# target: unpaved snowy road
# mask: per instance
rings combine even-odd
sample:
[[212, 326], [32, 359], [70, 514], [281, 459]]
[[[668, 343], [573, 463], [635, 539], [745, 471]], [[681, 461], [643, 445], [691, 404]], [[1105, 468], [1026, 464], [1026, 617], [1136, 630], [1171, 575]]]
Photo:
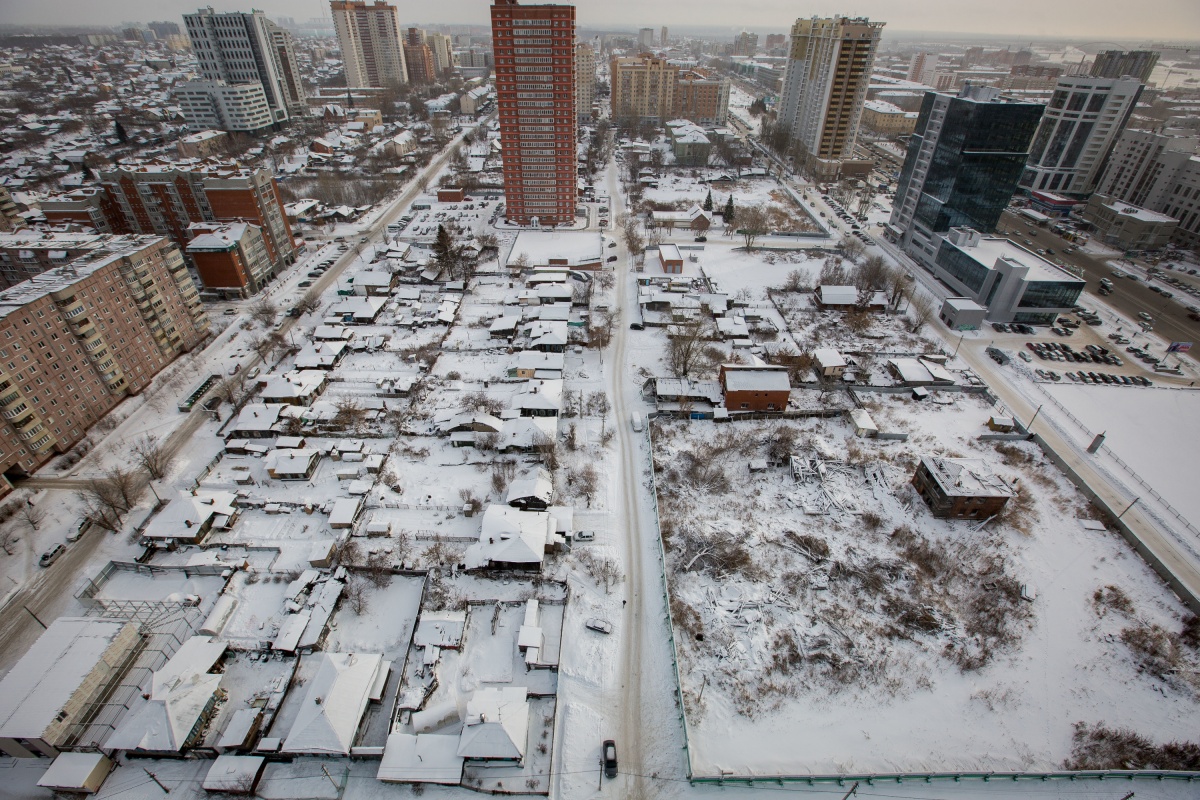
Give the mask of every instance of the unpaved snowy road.
[[[630, 412], [626, 402], [627, 382], [625, 377], [627, 330], [624, 313], [618, 322], [611, 349], [612, 359], [606, 374], [615, 411], [615, 427], [619, 458], [619, 476], [613, 476], [620, 488], [621, 513], [619, 523], [622, 529], [626, 571], [626, 591], [629, 595], [623, 622], [623, 651], [620, 684], [624, 695], [621, 699], [622, 721], [618, 746], [626, 755], [628, 763], [637, 763], [642, 752], [640, 711], [643, 707], [641, 681], [641, 655], [644, 651], [642, 623], [644, 616], [641, 582], [642, 565], [640, 556], [642, 533], [638, 511], [640, 462], [637, 446], [629, 424]], [[617, 263], [617, 308], [625, 311], [630, 279], [623, 269], [630, 257], [619, 242], [622, 255]], [[625, 209], [625, 200], [619, 193], [615, 170], [608, 169], [608, 186], [613, 220]], [[635, 773], [627, 785], [628, 797], [644, 797], [643, 779]]]

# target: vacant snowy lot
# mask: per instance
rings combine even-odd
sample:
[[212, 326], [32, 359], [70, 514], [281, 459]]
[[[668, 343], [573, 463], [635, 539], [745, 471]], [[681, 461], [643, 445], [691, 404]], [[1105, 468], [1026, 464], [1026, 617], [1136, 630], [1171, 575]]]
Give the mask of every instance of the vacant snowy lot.
[[[1196, 629], [1178, 601], [1114, 532], [1086, 529], [1080, 520], [1095, 516], [1085, 501], [1030, 443], [979, 442], [991, 409], [975, 395], [944, 395], [922, 405], [901, 396], [866, 395], [866, 405], [883, 430], [910, 433], [907, 443], [859, 439], [842, 419], [718, 424], [701, 422], [655, 424], [654, 457], [694, 772], [698, 774], [793, 774], [859, 771], [1060, 769], [1071, 757], [1075, 723], [1129, 727], [1158, 742], [1194, 738], [1199, 684]], [[999, 475], [1020, 488], [1002, 516], [985, 524], [935, 519], [908, 483], [922, 454], [985, 458]], [[815, 474], [795, 478], [786, 456], [797, 455]], [[766, 458], [779, 465], [751, 474], [749, 461]]]
[[[1051, 384], [1043, 387], [1095, 433], [1106, 432], [1105, 444], [1194, 524], [1200, 521], [1200, 497], [1195, 490], [1195, 471], [1189, 467], [1190, 453], [1178, 443], [1200, 441], [1200, 392], [1164, 389], [1136, 392], [1122, 392], [1119, 387], [1060, 385]], [[1074, 438], [1081, 447], [1087, 447], [1092, 439], [1076, 426], [1064, 425], [1063, 430]]]

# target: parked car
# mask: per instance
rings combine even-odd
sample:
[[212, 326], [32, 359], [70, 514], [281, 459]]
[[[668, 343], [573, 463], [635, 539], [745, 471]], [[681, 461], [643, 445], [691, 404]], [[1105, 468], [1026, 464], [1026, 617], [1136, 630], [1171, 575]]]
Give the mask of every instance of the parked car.
[[1151, 323], [1153, 320], [1152, 316], [1146, 312], [1139, 312], [1137, 316], [1141, 319]]
[[585, 627], [594, 631], [605, 634], [611, 634], [614, 626], [606, 620], [599, 618], [590, 618], [585, 623]]
[[311, 287], [313, 285], [313, 281], [309, 280], [300, 281], [297, 285], [301, 288]]
[[694, 241], [699, 242], [703, 242], [701, 243], [707, 242], [707, 237], [703, 235], [702, 235], [695, 237]]
[[607, 263], [612, 263], [617, 261], [618, 257], [614, 255], [613, 256], [609, 256], [606, 260]]
[[602, 759], [604, 772], [605, 776], [611, 779], [615, 778], [618, 773], [618, 765], [615, 741], [610, 739], [603, 742], [602, 749]]
[[41, 555], [38, 564], [42, 567], [48, 567], [54, 563], [65, 551], [65, 545], [59, 544]]
[[574, 533], [574, 540], [579, 542], [588, 541], [593, 541], [595, 537], [595, 531], [578, 531]]

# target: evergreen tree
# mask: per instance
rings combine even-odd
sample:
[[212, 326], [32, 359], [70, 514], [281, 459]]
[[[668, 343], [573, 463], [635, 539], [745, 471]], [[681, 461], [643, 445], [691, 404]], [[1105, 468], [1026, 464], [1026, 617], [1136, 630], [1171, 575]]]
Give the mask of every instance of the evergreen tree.
[[725, 205], [723, 212], [723, 220], [726, 225], [732, 225], [734, 221], [735, 215], [734, 204], [732, 195], [730, 195]]
[[709, 190], [703, 205], [703, 210], [709, 212], [713, 212], [713, 202], [711, 190]]
[[124, 126], [117, 120], [115, 123], [115, 134], [121, 144], [127, 143], [128, 138]]

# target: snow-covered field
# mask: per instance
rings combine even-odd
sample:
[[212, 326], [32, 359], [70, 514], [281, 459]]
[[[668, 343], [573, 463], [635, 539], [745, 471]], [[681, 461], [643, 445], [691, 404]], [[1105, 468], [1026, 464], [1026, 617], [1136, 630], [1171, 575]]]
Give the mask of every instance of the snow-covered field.
[[[1042, 386], [1050, 395], [1065, 406], [1094, 434], [1105, 432], [1105, 446], [1126, 463], [1194, 525], [1200, 528], [1200, 496], [1197, 492], [1191, 451], [1180, 443], [1200, 442], [1200, 391], [1165, 389], [1131, 392], [1116, 387], [1049, 384]], [[1091, 437], [1076, 426], [1066, 425], [1061, 429], [1083, 449], [1091, 443]]]
[[[1060, 769], [1070, 756], [1074, 722], [1129, 726], [1159, 741], [1192, 736], [1200, 686], [1193, 677], [1165, 674], [1163, 665], [1149, 666], [1138, 631], [1179, 631], [1186, 610], [1114, 532], [1088, 530], [1078, 521], [1095, 515], [1085, 501], [1030, 443], [979, 443], [989, 411], [985, 402], [964, 395], [938, 406], [886, 395], [868, 405], [889, 430], [910, 431], [908, 443], [856, 439], [842, 420], [750, 424], [672, 423], [656, 428], [656, 461], [694, 769], [698, 774], [791, 774], [875, 771]], [[1019, 480], [1022, 497], [988, 525], [935, 519], [908, 484], [917, 457], [926, 453], [986, 458], [1004, 478]], [[786, 465], [750, 475], [747, 461], [768, 455], [774, 449], [826, 460], [827, 479], [796, 482]], [[1196, 651], [1185, 649], [1185, 663], [1196, 668]]]

